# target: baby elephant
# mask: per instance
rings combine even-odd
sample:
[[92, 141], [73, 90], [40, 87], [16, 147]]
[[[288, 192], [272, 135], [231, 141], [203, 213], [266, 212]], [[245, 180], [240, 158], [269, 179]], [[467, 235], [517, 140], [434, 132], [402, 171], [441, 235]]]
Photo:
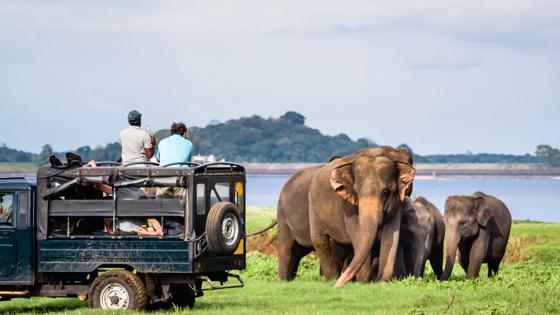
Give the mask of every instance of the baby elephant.
[[481, 265], [487, 263], [489, 277], [498, 273], [499, 265], [505, 253], [512, 223], [511, 214], [503, 202], [494, 197], [477, 191], [473, 196], [452, 196], [448, 198], [445, 205], [444, 220], [446, 232], [446, 263], [444, 272], [441, 279], [446, 280], [450, 277], [458, 248], [460, 253], [460, 264], [466, 273], [466, 277], [470, 279], [478, 277]]
[[442, 273], [444, 228], [443, 217], [437, 208], [431, 203], [423, 197], [418, 197], [412, 202], [408, 202], [403, 206], [401, 224], [401, 234], [399, 244], [398, 261], [403, 264], [397, 267], [397, 277], [410, 276], [423, 277], [426, 263], [429, 259], [435, 274], [438, 279]]

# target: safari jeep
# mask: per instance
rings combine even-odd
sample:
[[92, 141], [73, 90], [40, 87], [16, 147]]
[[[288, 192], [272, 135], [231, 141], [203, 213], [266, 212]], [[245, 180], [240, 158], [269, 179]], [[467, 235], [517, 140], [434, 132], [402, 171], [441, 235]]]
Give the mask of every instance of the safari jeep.
[[[39, 167], [36, 179], [24, 178], [0, 178], [0, 299], [7, 300], [16, 297], [46, 296], [51, 297], [75, 297], [87, 300], [91, 308], [143, 310], [149, 303], [170, 302], [182, 306], [193, 307], [196, 297], [202, 296], [204, 290], [244, 287], [240, 276], [227, 271], [245, 269], [245, 171], [242, 166], [230, 163], [171, 165], [162, 168], [153, 162], [122, 165], [111, 163], [98, 163], [98, 168], [80, 164]], [[122, 228], [132, 221], [156, 222], [163, 227], [162, 235], [147, 236]], [[159, 188], [177, 193], [169, 198], [154, 198]], [[128, 198], [123, 192], [128, 191], [141, 192], [144, 198]], [[111, 188], [112, 193], [102, 193], [102, 186]], [[223, 284], [233, 278], [234, 284]], [[141, 229], [151, 230], [148, 224]]]

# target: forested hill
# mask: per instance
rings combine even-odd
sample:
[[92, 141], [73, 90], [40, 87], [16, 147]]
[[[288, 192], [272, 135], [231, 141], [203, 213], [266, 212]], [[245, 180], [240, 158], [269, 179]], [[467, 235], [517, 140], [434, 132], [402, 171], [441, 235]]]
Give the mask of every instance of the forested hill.
[[278, 118], [270, 118], [266, 119], [259, 116], [230, 120], [223, 123], [211, 124], [203, 128], [191, 128], [189, 134], [194, 146], [194, 153], [203, 155], [211, 153], [218, 157], [233, 161], [264, 162], [324, 162], [336, 155], [342, 156], [347, 155], [361, 148], [376, 145], [370, 141], [362, 138], [354, 141], [344, 134], [333, 136], [324, 135], [318, 130], [306, 126], [304, 116], [294, 112], [288, 112]]
[[[372, 140], [361, 138], [354, 141], [344, 134], [334, 136], [324, 135], [318, 130], [305, 126], [305, 117], [298, 113], [290, 111], [277, 118], [263, 118], [259, 116], [245, 117], [224, 122], [213, 122], [204, 127], [190, 127], [188, 133], [188, 137], [193, 143], [194, 154], [208, 155], [213, 154], [219, 159], [240, 162], [324, 162], [337, 155], [342, 156], [347, 155], [361, 148], [378, 146]], [[560, 150], [547, 145], [539, 145], [536, 149], [535, 155], [530, 155], [486, 154], [488, 153], [474, 154], [429, 155], [423, 156], [414, 154], [414, 162], [419, 163], [533, 163], [544, 162], [560, 166]], [[55, 154], [64, 155], [59, 152], [54, 152], [52, 147], [48, 144], [44, 146], [40, 154], [34, 154], [12, 149], [0, 144], [0, 162], [32, 162], [40, 164], [46, 163], [50, 155]], [[120, 157], [121, 145], [116, 141], [95, 148], [85, 145], [74, 150], [85, 162], [91, 159], [100, 160], [116, 160]], [[169, 129], [161, 129], [156, 134], [158, 141], [169, 136]], [[396, 146], [414, 151], [405, 144]]]

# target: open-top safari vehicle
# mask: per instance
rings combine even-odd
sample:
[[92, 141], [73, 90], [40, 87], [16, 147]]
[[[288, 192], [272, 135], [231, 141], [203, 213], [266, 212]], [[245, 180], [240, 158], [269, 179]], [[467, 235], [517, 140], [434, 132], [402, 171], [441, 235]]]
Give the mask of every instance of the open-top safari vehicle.
[[[62, 297], [76, 297], [87, 300], [92, 307], [107, 309], [143, 309], [150, 303], [169, 301], [181, 306], [194, 306], [195, 297], [202, 296], [204, 290], [243, 287], [242, 278], [227, 271], [245, 269], [245, 170], [241, 165], [226, 163], [175, 165], [161, 167], [152, 162], [121, 165], [114, 163], [100, 163], [95, 168], [80, 164], [40, 167], [36, 178], [0, 178], [0, 299], [37, 296]], [[159, 222], [163, 229], [163, 235], [145, 236], [122, 231], [120, 226], [130, 220], [147, 220], [148, 218]], [[158, 199], [153, 197], [155, 189], [182, 189], [176, 198]], [[146, 198], [127, 199], [120, 192], [126, 190], [142, 191]], [[103, 193], [99, 188], [100, 184], [112, 188], [112, 194]], [[230, 278], [236, 280], [236, 284], [223, 284]]]

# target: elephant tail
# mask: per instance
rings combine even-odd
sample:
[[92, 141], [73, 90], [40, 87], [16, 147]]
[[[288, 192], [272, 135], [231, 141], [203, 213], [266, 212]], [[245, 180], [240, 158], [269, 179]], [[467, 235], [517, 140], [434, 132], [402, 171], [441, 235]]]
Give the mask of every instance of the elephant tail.
[[273, 227], [277, 225], [277, 220], [274, 220], [273, 222], [263, 229], [259, 231], [252, 233], [246, 235], [246, 237], [250, 237], [258, 235], [263, 233], [273, 228]]

